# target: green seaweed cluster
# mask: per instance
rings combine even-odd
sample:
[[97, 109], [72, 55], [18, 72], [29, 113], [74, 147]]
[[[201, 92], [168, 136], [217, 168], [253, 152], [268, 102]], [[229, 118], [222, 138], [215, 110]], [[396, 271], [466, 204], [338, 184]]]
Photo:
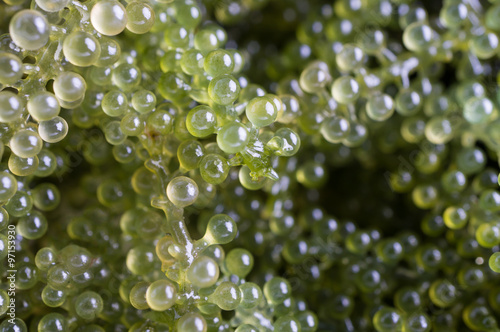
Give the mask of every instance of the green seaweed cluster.
[[0, 6], [0, 262], [0, 332], [167, 332], [281, 332], [348, 331], [407, 332], [500, 332], [500, 195], [498, 178], [500, 157], [500, 0], [419, 0], [3, 0]]

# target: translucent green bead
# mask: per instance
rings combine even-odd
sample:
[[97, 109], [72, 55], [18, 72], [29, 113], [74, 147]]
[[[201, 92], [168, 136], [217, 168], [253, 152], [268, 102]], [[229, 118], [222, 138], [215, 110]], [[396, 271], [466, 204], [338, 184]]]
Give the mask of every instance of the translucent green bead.
[[423, 103], [423, 99], [421, 95], [417, 91], [409, 89], [400, 90], [396, 96], [396, 111], [403, 116], [411, 116], [417, 114], [421, 110]]
[[363, 231], [356, 231], [353, 233], [348, 235], [346, 239], [346, 248], [351, 252], [357, 254], [363, 254], [367, 252], [371, 248], [372, 242], [370, 237], [368, 233]]
[[[47, 281], [49, 286], [55, 290], [63, 290], [67, 288], [71, 280], [71, 275], [67, 269], [65, 268], [63, 264], [56, 264], [49, 269], [47, 273]], [[50, 289], [47, 291], [51, 291]]]
[[181, 59], [183, 55], [180, 51], [176, 50], [170, 50], [165, 53], [165, 55], [161, 57], [160, 63], [160, 67], [163, 72], [178, 72], [181, 67], [180, 64]]
[[196, 33], [194, 37], [194, 47], [204, 53], [208, 53], [210, 51], [217, 49], [221, 43], [217, 35], [217, 32], [210, 29], [203, 28]]
[[407, 142], [412, 143], [418, 143], [424, 138], [425, 130], [426, 123], [423, 118], [416, 116], [418, 117], [411, 117], [404, 119], [401, 125], [400, 131], [402, 136]]
[[440, 12], [440, 20], [446, 27], [454, 29], [460, 27], [464, 22], [467, 18], [468, 10], [467, 6], [463, 3], [457, 3], [455, 4], [450, 4], [442, 8]]
[[466, 210], [460, 207], [452, 206], [451, 206], [447, 208], [446, 209], [443, 214], [443, 219], [446, 226], [451, 229], [460, 229], [464, 227], [467, 223], [468, 218], [468, 214]]
[[132, 113], [128, 113], [130, 114], [125, 115], [120, 122], [120, 126], [121, 130], [125, 135], [132, 136], [139, 136], [144, 130], [146, 123], [145, 125], [144, 117], [141, 116], [137, 114]]
[[77, 296], [75, 303], [75, 310], [77, 315], [86, 320], [93, 320], [102, 312], [103, 308], [103, 301], [102, 297], [98, 294], [92, 291], [86, 291]]
[[0, 325], [0, 331], [5, 332], [28, 332], [28, 329], [24, 321], [17, 317], [11, 320], [9, 319], [5, 319]]
[[129, 300], [132, 306], [137, 309], [142, 310], [144, 310], [149, 309], [149, 305], [146, 298], [146, 294], [149, 287], [150, 283], [145, 281], [142, 281], [137, 283], [131, 288], [129, 296]]
[[422, 312], [416, 312], [405, 318], [403, 326], [403, 332], [430, 332], [432, 327], [432, 322], [428, 315]]
[[358, 69], [363, 66], [363, 65], [366, 60], [366, 56], [361, 48], [357, 47], [353, 45], [348, 44], [343, 46], [343, 47], [340, 51], [336, 56], [336, 63], [340, 71], [347, 72], [352, 71]]
[[159, 240], [158, 241], [156, 245], [156, 253], [158, 257], [162, 262], [171, 263], [175, 260], [168, 250], [169, 247], [174, 243], [173, 239], [170, 235], [166, 235]]
[[42, 271], [46, 271], [47, 270], [51, 267], [56, 264], [57, 258], [57, 254], [55, 250], [51, 248], [47, 247], [43, 248], [41, 248], [37, 253], [35, 257], [35, 263], [38, 268]]
[[156, 104], [156, 97], [154, 93], [150, 91], [142, 89], [135, 92], [134, 93], [132, 97], [132, 105], [137, 112], [142, 113], [147, 113], [151, 111], [155, 108]]
[[457, 165], [458, 169], [466, 175], [474, 174], [480, 172], [484, 167], [486, 163], [486, 157], [484, 153], [480, 148], [474, 147], [470, 147], [468, 148], [464, 148], [459, 151], [456, 158]]
[[422, 298], [420, 294], [416, 288], [410, 287], [403, 287], [396, 292], [394, 296], [394, 302], [396, 307], [400, 310], [408, 314], [416, 311], [421, 308], [423, 304], [422, 302]]
[[245, 278], [249, 274], [253, 267], [254, 261], [253, 255], [249, 251], [239, 248], [237, 248], [230, 251], [226, 256], [225, 265], [228, 271], [232, 274], [234, 274], [241, 278]]
[[70, 0], [36, 0], [36, 4], [45, 11], [48, 12], [58, 12], [68, 5], [69, 1]]
[[43, 303], [49, 307], [58, 307], [62, 305], [66, 300], [66, 294], [63, 290], [59, 290], [55, 289], [50, 286], [46, 285], [44, 288], [41, 295]]
[[67, 60], [75, 66], [86, 67], [95, 64], [98, 60], [100, 56], [101, 48], [97, 39], [92, 35], [83, 31], [74, 31], [65, 38], [63, 44], [63, 52]]
[[177, 21], [184, 27], [191, 29], [195, 28], [201, 21], [202, 17], [202, 13], [196, 2], [188, 0], [188, 1], [179, 2], [175, 2], [175, 17]]
[[203, 316], [198, 313], [192, 312], [193, 313], [188, 313], [182, 316], [177, 322], [177, 331], [182, 332], [207, 332], [207, 323]]
[[494, 212], [496, 212], [500, 210], [500, 194], [498, 191], [489, 189], [491, 190], [486, 190], [481, 193], [479, 200], [479, 207], [484, 210]]
[[319, 326], [318, 318], [314, 312], [307, 310], [296, 314], [296, 317], [300, 324], [302, 332], [316, 332]]
[[282, 102], [283, 108], [278, 113], [277, 121], [283, 123], [288, 124], [293, 122], [300, 114], [300, 105], [298, 100], [296, 97], [289, 95], [279, 95]]
[[9, 223], [9, 215], [5, 209], [0, 207], [0, 231], [3, 230], [8, 227]]
[[487, 248], [492, 248], [500, 243], [500, 226], [491, 224], [484, 223], [479, 226], [476, 231], [475, 236], [476, 239], [481, 246]]
[[430, 26], [425, 23], [421, 22], [415, 22], [405, 27], [403, 34], [403, 38], [402, 38], [404, 46], [411, 51], [418, 52], [424, 51], [436, 41], [436, 33]]
[[158, 90], [162, 96], [166, 99], [176, 102], [183, 102], [183, 99], [187, 97], [187, 94], [191, 87], [184, 81], [183, 77], [174, 72], [165, 72], [160, 78], [158, 82]]
[[182, 69], [186, 74], [191, 75], [202, 74], [204, 67], [204, 62], [205, 58], [201, 52], [195, 49], [190, 49], [183, 53], [180, 63]]
[[376, 331], [381, 332], [388, 332], [400, 330], [402, 326], [402, 318], [399, 312], [395, 309], [388, 307], [383, 307], [377, 311], [373, 317], [373, 324]]
[[460, 286], [466, 289], [476, 289], [480, 287], [485, 281], [485, 275], [482, 269], [478, 267], [471, 266], [467, 266], [460, 269], [459, 273], [457, 278]]
[[327, 141], [333, 143], [339, 143], [348, 136], [350, 129], [350, 124], [348, 120], [343, 117], [336, 116], [327, 119], [323, 121], [320, 128], [320, 132]]
[[26, 289], [31, 289], [38, 282], [39, 276], [39, 272], [36, 267], [36, 266], [30, 263], [23, 263], [19, 265], [18, 264], [17, 269], [16, 288], [23, 290]]
[[209, 107], [204, 105], [200, 105], [190, 110], [186, 118], [186, 127], [190, 134], [196, 137], [205, 137], [215, 132], [217, 125], [217, 117], [215, 112]]
[[476, 330], [478, 331], [483, 330], [487, 331], [496, 329], [498, 325], [495, 316], [492, 315], [489, 308], [478, 301], [474, 301], [465, 307], [462, 313], [462, 317], [463, 321], [470, 330]]
[[485, 26], [489, 29], [496, 31], [500, 31], [500, 23], [497, 19], [499, 13], [500, 15], [500, 7], [497, 3], [487, 9], [485, 16]]
[[428, 209], [432, 207], [436, 204], [439, 197], [439, 193], [436, 187], [432, 185], [419, 185], [414, 188], [412, 195], [412, 199], [416, 206], [422, 209]]
[[42, 237], [45, 233], [47, 231], [48, 225], [47, 221], [44, 215], [37, 211], [33, 211], [27, 215], [20, 218], [17, 225], [17, 232], [22, 236], [27, 239], [34, 240]]
[[222, 49], [218, 49], [210, 52], [205, 56], [204, 61], [204, 69], [209, 76], [215, 77], [226, 74], [231, 74], [234, 69], [234, 61], [231, 53], [227, 51]]
[[155, 13], [151, 6], [146, 3], [136, 2], [132, 2], [127, 5], [126, 10], [127, 21], [126, 28], [130, 31], [136, 34], [142, 34], [146, 33], [151, 30], [155, 22]]
[[488, 59], [492, 57], [497, 53], [499, 45], [499, 41], [498, 37], [495, 33], [491, 32], [486, 32], [476, 36], [472, 36], [469, 42], [470, 50], [480, 59]]
[[173, 23], [169, 23], [165, 29], [164, 37], [165, 43], [169, 46], [173, 48], [179, 48], [186, 49], [189, 43], [189, 33], [187, 29], [179, 24]]
[[359, 42], [363, 51], [368, 54], [372, 55], [373, 54], [377, 54], [382, 48], [386, 46], [387, 40], [387, 36], [385, 31], [379, 28], [371, 28], [366, 30], [359, 38]]
[[9, 250], [8, 240], [7, 236], [6, 236], [2, 234], [0, 236], [0, 259], [5, 259], [8, 255], [8, 248]]
[[68, 327], [67, 319], [63, 315], [59, 313], [48, 313], [42, 317], [38, 324], [38, 331], [43, 332], [62, 332], [67, 331]]
[[432, 303], [439, 307], [444, 308], [451, 306], [456, 300], [458, 296], [457, 288], [448, 281], [443, 279], [435, 280], [431, 285], [429, 289], [429, 298], [431, 299]]
[[177, 291], [174, 285], [170, 281], [166, 280], [158, 280], [150, 284], [146, 293], [146, 300], [149, 306], [152, 310], [161, 311], [167, 310], [172, 307], [177, 299]]
[[239, 286], [241, 293], [241, 299], [240, 306], [246, 309], [250, 309], [254, 308], [260, 304], [263, 298], [263, 294], [260, 287], [254, 283], [247, 282]]
[[0, 314], [3, 315], [10, 309], [8, 307], [10, 303], [10, 298], [6, 291], [2, 290], [0, 290]]
[[376, 253], [378, 258], [385, 263], [392, 264], [396, 263], [402, 259], [404, 254], [402, 245], [399, 241], [392, 239], [385, 239], [376, 244]]
[[426, 270], [433, 271], [440, 267], [443, 262], [443, 253], [436, 245], [428, 244], [423, 246], [419, 247], [416, 253], [416, 261], [419, 266]]
[[486, 97], [486, 90], [485, 86], [481, 83], [475, 80], [470, 80], [461, 84], [457, 87], [457, 91], [455, 93], [457, 101], [460, 105], [464, 105], [469, 99], [476, 97]]
[[133, 174], [131, 183], [134, 191], [139, 194], [146, 195], [150, 194], [154, 187], [156, 183], [157, 179], [156, 175], [144, 167], [140, 167]]
[[259, 177], [261, 178], [254, 179], [251, 174], [252, 173], [250, 169], [246, 166], [242, 166], [239, 171], [238, 176], [240, 182], [243, 187], [249, 190], [257, 190], [262, 188], [265, 184], [265, 178], [263, 177]]
[[274, 322], [273, 326], [276, 331], [291, 332], [302, 332], [300, 323], [296, 318], [288, 316], [283, 316], [279, 318]]
[[247, 145], [250, 139], [250, 135], [249, 131], [245, 125], [239, 122], [230, 122], [222, 127], [217, 134], [217, 143], [221, 150], [229, 154], [237, 153], [243, 150]]
[[80, 75], [76, 73], [67, 71], [60, 74], [54, 79], [53, 88], [55, 96], [59, 99], [66, 102], [75, 102], [83, 98], [86, 90], [86, 83], [84, 78]]
[[208, 183], [216, 185], [221, 183], [225, 181], [229, 173], [229, 164], [227, 160], [223, 157], [217, 154], [208, 154], [203, 157], [199, 163], [200, 173], [203, 179]]
[[[111, 66], [119, 60], [121, 53], [121, 49], [117, 41], [113, 39], [104, 36], [98, 41], [100, 42], [101, 50], [99, 59], [96, 64], [98, 66], [103, 68], [99, 75], [100, 78], [106, 78], [98, 83], [98, 85], [107, 85], [111, 83], [111, 68], [106, 66]], [[98, 68], [92, 67], [91, 72], [96, 70]]]
[[213, 302], [219, 306], [223, 310], [230, 311], [236, 309], [240, 303], [241, 299], [241, 293], [239, 287], [235, 284], [229, 281], [225, 281], [219, 284], [214, 292], [210, 297]]
[[48, 143], [55, 143], [59, 142], [65, 138], [68, 133], [68, 125], [65, 119], [61, 117], [57, 116], [49, 120], [40, 122], [39, 124], [38, 133], [42, 140]]
[[113, 69], [112, 74], [112, 80], [114, 84], [124, 91], [129, 91], [134, 89], [140, 84], [141, 80], [141, 71], [137, 66], [133, 64], [123, 63]]
[[61, 199], [61, 195], [59, 189], [54, 184], [50, 183], [41, 183], [34, 188], [32, 194], [33, 198], [33, 202], [36, 208], [42, 211], [51, 211], [55, 209], [59, 204]]
[[20, 59], [16, 55], [9, 53], [4, 52], [0, 52], [0, 83], [8, 85], [12, 85], [19, 81], [22, 77], [24, 72], [23, 65]]
[[322, 186], [326, 183], [328, 176], [327, 171], [323, 165], [312, 161], [308, 161], [298, 169], [296, 173], [297, 181], [305, 186], [309, 188], [318, 188]]
[[9, 169], [14, 175], [21, 176], [27, 176], [35, 173], [38, 167], [39, 163], [38, 157], [36, 156], [28, 158], [22, 158], [12, 153], [8, 161], [8, 165]]
[[21, 217], [29, 213], [32, 208], [33, 204], [33, 200], [31, 196], [24, 191], [17, 191], [10, 199], [4, 207], [10, 216], [17, 217]]
[[454, 134], [452, 124], [446, 117], [434, 117], [426, 123], [425, 131], [425, 135], [428, 140], [432, 143], [437, 144], [444, 144], [448, 142], [453, 138]]
[[259, 330], [252, 325], [248, 324], [244, 324], [239, 326], [238, 327], [235, 331], [236, 332], [258, 332]]
[[179, 176], [171, 180], [168, 185], [166, 191], [168, 197], [170, 201], [174, 204], [179, 207], [185, 207], [190, 205], [194, 203], [198, 197], [199, 191], [198, 187], [195, 181], [187, 177], [183, 176]]
[[174, 122], [174, 119], [168, 112], [160, 110], [156, 110], [156, 111], [150, 114], [146, 121], [147, 128], [162, 135], [168, 135], [172, 130]]
[[234, 64], [233, 74], [234, 73], [240, 73], [243, 69], [245, 66], [245, 59], [243, 53], [240, 51], [235, 49], [232, 49], [228, 50], [231, 54], [233, 58]]
[[109, 121], [103, 129], [104, 134], [107, 142], [110, 144], [115, 145], [122, 144], [127, 138], [127, 136], [122, 132], [119, 121]]
[[494, 252], [490, 257], [488, 262], [490, 269], [497, 273], [500, 273], [500, 252]]
[[337, 78], [334, 82], [331, 90], [333, 98], [338, 102], [342, 104], [349, 104], [355, 102], [358, 98], [360, 93], [360, 89], [359, 85], [355, 79], [350, 76], [342, 76], [344, 77]]
[[226, 244], [232, 241], [236, 237], [237, 231], [236, 223], [232, 218], [227, 215], [223, 214], [217, 214], [210, 218], [204, 237], [205, 240], [211, 244]]
[[323, 90], [327, 84], [331, 82], [331, 77], [330, 72], [328, 66], [325, 62], [319, 61], [314, 61], [305, 68], [302, 72], [299, 81], [301, 88], [305, 91], [309, 93], [317, 93]]
[[36, 10], [29, 10], [27, 9], [19, 11], [10, 19], [9, 26], [9, 33], [12, 39], [17, 45], [26, 50], [35, 51], [45, 46], [49, 40], [50, 30], [50, 26], [45, 16]]
[[129, 250], [126, 259], [126, 265], [129, 270], [134, 274], [139, 275], [143, 275], [147, 274], [152, 271], [154, 267], [155, 257], [155, 247], [148, 245], [139, 245]]
[[105, 94], [102, 103], [102, 108], [104, 112], [109, 116], [116, 117], [121, 116], [127, 110], [128, 106], [128, 101], [126, 96], [123, 92], [116, 90], [112, 90]]
[[389, 95], [385, 94], [377, 94], [370, 97], [366, 105], [366, 110], [367, 114], [372, 120], [377, 121], [384, 121], [391, 117], [394, 112], [394, 101]]
[[113, 0], [98, 1], [92, 8], [90, 15], [90, 20], [94, 28], [100, 33], [107, 36], [113, 36], [122, 32], [125, 28], [127, 24], [127, 13], [125, 7], [117, 1]]
[[255, 127], [262, 127], [267, 126], [271, 124], [276, 120], [278, 113], [278, 109], [269, 97], [265, 96], [253, 98], [247, 105], [246, 108], [246, 116]]
[[467, 184], [467, 179], [464, 173], [461, 172], [457, 170], [452, 170], [445, 172], [442, 176], [441, 182], [444, 190], [448, 192], [448, 193], [457, 192], [464, 190]]
[[0, 121], [5, 123], [14, 122], [19, 120], [24, 110], [25, 105], [25, 101], [19, 96], [10, 91], [4, 91], [6, 90], [0, 92]]
[[373, 268], [365, 269], [356, 275], [356, 284], [361, 291], [365, 293], [371, 293], [380, 288], [382, 283], [382, 278], [381, 273]]
[[85, 272], [91, 267], [92, 263], [93, 256], [86, 248], [80, 247], [76, 245], [69, 245], [61, 249], [60, 253], [59, 258], [64, 264], [67, 271], [73, 275], [77, 275]]
[[13, 153], [22, 158], [31, 158], [37, 155], [40, 151], [42, 147], [42, 140], [38, 134], [30, 130], [24, 129], [16, 132], [13, 136], [10, 141], [10, 147]]
[[196, 259], [191, 265], [187, 271], [187, 278], [195, 287], [204, 288], [210, 287], [214, 285], [217, 281], [219, 277], [219, 268], [216, 262], [211, 258], [203, 255]]
[[188, 170], [192, 170], [197, 168], [201, 161], [204, 156], [204, 148], [202, 144], [197, 141], [193, 140], [189, 140], [181, 143], [177, 150], [177, 156], [180, 164], [184, 169]]
[[291, 286], [289, 282], [285, 279], [280, 277], [274, 277], [265, 283], [263, 291], [266, 298], [270, 303], [275, 304], [279, 304], [283, 303], [283, 301], [291, 296]]
[[38, 122], [42, 121], [46, 121], [51, 119], [59, 115], [60, 110], [60, 106], [54, 94], [44, 91], [31, 96], [28, 100], [27, 109], [31, 116]]
[[474, 97], [476, 98], [471, 98], [467, 100], [464, 106], [463, 113], [465, 119], [470, 123], [475, 124], [488, 122], [491, 117], [495, 111], [494, 105], [490, 99], [483, 97]]
[[0, 201], [5, 202], [12, 198], [16, 192], [18, 187], [16, 178], [12, 175], [9, 173], [5, 172], [1, 172], [0, 175]]
[[208, 93], [211, 99], [216, 103], [220, 105], [231, 105], [238, 97], [240, 91], [240, 87], [239, 83], [233, 76], [229, 75], [221, 75], [212, 79], [209, 84], [208, 89]]

